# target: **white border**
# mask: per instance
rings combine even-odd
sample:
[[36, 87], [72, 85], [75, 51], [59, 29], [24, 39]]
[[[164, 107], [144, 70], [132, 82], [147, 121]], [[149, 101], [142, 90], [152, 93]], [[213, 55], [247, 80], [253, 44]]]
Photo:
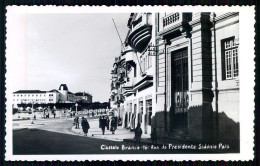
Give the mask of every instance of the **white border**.
[[[211, 7], [193, 6], [181, 6], [171, 7], [165, 6], [153, 7], [149, 6], [141, 7], [108, 7], [104, 6], [98, 7], [80, 6], [70, 7], [66, 6], [62, 7], [50, 6], [7, 6], [7, 22], [8, 20], [8, 15], [14, 13], [119, 13], [142, 12], [170, 12], [174, 11], [185, 12], [239, 12], [239, 22], [240, 27], [239, 31], [240, 49], [240, 107], [240, 153], [234, 154], [151, 154], [125, 155], [127, 154], [119, 155], [115, 154], [111, 155], [12, 155], [12, 117], [10, 100], [8, 100], [9, 96], [6, 96], [7, 100], [6, 125], [5, 124], [7, 134], [5, 138], [6, 142], [6, 148], [5, 160], [40, 161], [48, 160], [49, 161], [55, 160], [66, 161], [103, 160], [121, 160], [125, 161], [130, 160], [137, 160], [141, 161], [150, 160], [174, 160], [178, 161], [187, 160], [214, 160], [212, 161], [220, 160], [231, 161], [240, 160], [245, 161], [253, 159], [254, 155], [253, 149], [254, 145], [253, 140], [254, 134], [253, 130], [254, 110], [254, 69], [255, 65], [254, 60], [254, 34], [255, 36], [254, 26], [255, 22], [254, 7], [246, 6], [241, 7], [237, 6], [230, 7], [226, 6], [215, 6]], [[8, 79], [8, 66], [6, 66], [7, 70], [6, 77], [6, 94], [11, 94], [8, 90], [8, 86], [11, 80]], [[6, 55], [6, 63], [8, 60], [8, 55]], [[8, 33], [7, 35], [7, 41], [8, 39]]]

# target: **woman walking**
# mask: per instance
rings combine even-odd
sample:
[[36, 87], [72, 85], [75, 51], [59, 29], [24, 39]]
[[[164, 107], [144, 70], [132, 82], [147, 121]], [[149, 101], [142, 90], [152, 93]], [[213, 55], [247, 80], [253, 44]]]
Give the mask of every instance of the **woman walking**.
[[87, 136], [88, 131], [90, 127], [88, 122], [87, 119], [86, 120], [83, 116], [82, 118], [82, 123], [81, 123], [83, 131], [85, 136]]
[[115, 134], [115, 130], [117, 129], [117, 118], [116, 117], [112, 117], [111, 122], [111, 126], [110, 131], [113, 133], [111, 134]]

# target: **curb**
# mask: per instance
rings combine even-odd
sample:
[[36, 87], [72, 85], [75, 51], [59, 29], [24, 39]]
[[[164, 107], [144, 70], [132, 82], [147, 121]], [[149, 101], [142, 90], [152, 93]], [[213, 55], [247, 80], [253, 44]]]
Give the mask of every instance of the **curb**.
[[14, 132], [25, 130], [29, 128], [15, 128], [17, 129], [13, 129], [13, 133]]
[[[134, 143], [135, 143], [135, 139], [123, 139], [123, 142]], [[142, 141], [141, 139], [140, 143], [146, 145], [153, 145], [152, 142]], [[157, 144], [159, 146], [162, 144]]]
[[95, 135], [95, 134], [90, 135], [95, 138], [108, 140], [120, 142], [124, 140], [123, 139], [111, 138], [104, 137], [96, 136]]
[[[100, 139], [113, 141], [122, 142], [123, 140], [124, 139], [110, 138], [106, 137], [98, 136], [94, 134], [92, 134], [87, 137]], [[80, 136], [84, 136], [84, 133], [80, 131], [75, 131], [72, 127], [70, 131], [71, 131], [71, 132]]]

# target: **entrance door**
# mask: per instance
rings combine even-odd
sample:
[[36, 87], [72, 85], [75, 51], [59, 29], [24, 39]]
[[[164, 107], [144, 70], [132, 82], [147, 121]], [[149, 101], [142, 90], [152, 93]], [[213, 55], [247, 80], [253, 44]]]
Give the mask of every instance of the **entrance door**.
[[172, 53], [172, 103], [173, 118], [172, 127], [174, 128], [187, 127], [187, 113], [189, 97], [187, 93], [188, 91], [188, 55], [187, 48], [185, 48]]

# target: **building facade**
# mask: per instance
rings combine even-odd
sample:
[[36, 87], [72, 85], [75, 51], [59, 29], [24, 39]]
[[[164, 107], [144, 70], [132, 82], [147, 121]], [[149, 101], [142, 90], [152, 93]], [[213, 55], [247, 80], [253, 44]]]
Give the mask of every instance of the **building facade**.
[[[164, 121], [155, 125], [162, 137], [175, 137], [177, 136], [183, 140], [201, 140], [208, 141], [221, 139], [222, 141], [235, 142], [239, 141], [239, 70], [238, 66], [239, 30], [239, 13], [166, 13], [158, 13], [156, 17], [157, 23], [157, 27], [156, 31], [157, 35], [156, 44], [158, 46], [156, 59], [157, 63], [156, 74], [157, 72], [156, 87], [156, 113], [160, 119]], [[154, 121], [158, 122], [157, 116]]]
[[152, 13], [132, 13], [128, 21], [128, 25], [129, 30], [120, 56], [116, 58], [113, 71], [112, 72], [111, 97], [112, 105], [117, 106], [118, 109], [123, 120], [123, 127], [134, 130], [137, 124], [140, 123], [144, 134], [151, 134], [151, 121], [153, 109], [155, 106], [155, 95], [153, 86], [155, 69], [155, 57], [149, 56], [148, 46], [150, 45], [153, 38], [155, 38], [155, 34], [152, 32], [154, 19], [152, 19]]
[[[58, 90], [54, 89], [50, 91], [30, 90], [20, 90], [13, 93], [13, 103], [14, 107], [17, 107], [17, 104], [46, 104], [65, 103], [74, 103], [78, 101], [79, 100], [84, 100], [85, 98], [85, 96], [78, 96], [79, 93], [75, 93], [75, 94], [69, 91], [67, 85], [65, 84], [61, 84]], [[91, 98], [90, 102], [92, 102], [92, 97], [89, 93], [88, 95], [89, 97], [87, 98]]]
[[[131, 13], [128, 23], [129, 30], [121, 54], [115, 62], [120, 62], [124, 58], [124, 65], [116, 65], [112, 73], [115, 77], [115, 70], [123, 72], [121, 79], [122, 81], [112, 80], [112, 84], [118, 86], [114, 90], [111, 85], [111, 101], [117, 102], [116, 107], [125, 107], [121, 114], [123, 121], [123, 127], [134, 129], [139, 122], [145, 134], [150, 134], [154, 127], [157, 131], [158, 137], [169, 139], [174, 139], [188, 141], [204, 141], [208, 142], [220, 140], [239, 144], [239, 13], [184, 13], [174, 12], [172, 13]], [[122, 101], [117, 99], [119, 89], [123, 95]]]

